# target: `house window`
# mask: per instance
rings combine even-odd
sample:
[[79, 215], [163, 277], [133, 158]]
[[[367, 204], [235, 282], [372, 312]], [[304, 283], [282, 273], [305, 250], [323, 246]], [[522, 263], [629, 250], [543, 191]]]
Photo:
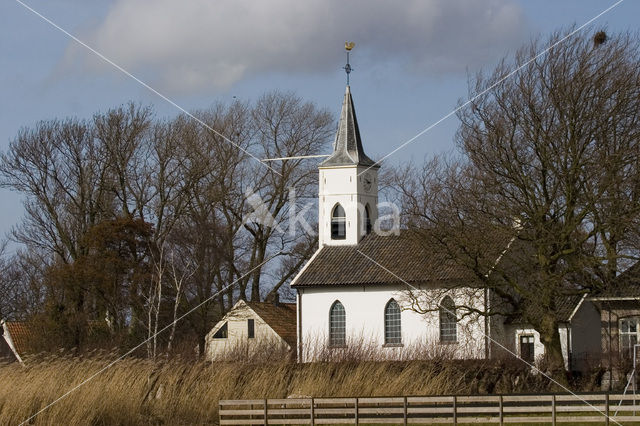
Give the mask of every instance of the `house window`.
[[531, 364], [535, 361], [534, 336], [532, 335], [520, 335], [519, 341], [520, 347], [520, 357], [525, 361]]
[[401, 311], [399, 306], [395, 300], [391, 298], [385, 307], [384, 316], [385, 340], [385, 344], [401, 344]]
[[457, 321], [455, 305], [451, 297], [447, 296], [441, 301], [439, 309], [440, 331], [440, 342], [447, 343], [457, 342]]
[[371, 231], [372, 227], [371, 223], [371, 219], [369, 206], [368, 203], [365, 207], [365, 230], [366, 234], [369, 234]]
[[228, 336], [228, 326], [226, 322], [216, 331], [216, 332], [213, 337], [215, 339], [226, 339]]
[[346, 215], [343, 207], [338, 203], [334, 208], [332, 213], [331, 222], [331, 238], [334, 240], [340, 240], [346, 238]]
[[250, 338], [250, 339], [255, 337], [255, 323], [254, 319], [248, 319], [247, 322], [248, 338]]
[[638, 343], [638, 338], [640, 318], [636, 317], [630, 317], [628, 318], [624, 318], [620, 320], [619, 328], [620, 340], [620, 353], [625, 357], [632, 357], [634, 345]]
[[345, 330], [346, 326], [346, 314], [344, 308], [340, 301], [335, 301], [330, 309], [329, 318], [329, 346], [336, 347], [346, 346]]

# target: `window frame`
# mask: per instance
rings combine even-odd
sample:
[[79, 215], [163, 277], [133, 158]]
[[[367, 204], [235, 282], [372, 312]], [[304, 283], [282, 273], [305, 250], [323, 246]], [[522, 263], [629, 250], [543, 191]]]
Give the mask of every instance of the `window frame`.
[[[339, 300], [335, 300], [332, 304], [329, 310], [329, 333], [328, 346], [331, 348], [335, 348], [346, 347], [346, 310], [343, 305]], [[335, 313], [337, 309], [341, 309], [341, 318], [334, 315], [340, 315], [340, 312]]]
[[[403, 346], [402, 339], [402, 327], [401, 308], [395, 299], [391, 298], [385, 305], [383, 323], [384, 321], [384, 346], [386, 347]], [[390, 327], [395, 327], [397, 325], [397, 330]], [[391, 309], [398, 309], [391, 312]], [[397, 324], [389, 324], [392, 322], [397, 323]], [[390, 319], [391, 315], [395, 316]]]
[[[535, 353], [535, 335], [531, 334], [520, 334], [518, 340], [519, 344], [518, 349], [520, 358], [526, 362], [530, 363], [534, 363], [536, 354]], [[524, 344], [530, 347], [529, 356], [525, 358], [523, 348]], [[523, 339], [530, 339], [530, 342], [524, 342]]]
[[[346, 240], [346, 212], [344, 208], [340, 203], [336, 203], [336, 204], [331, 211], [331, 240]], [[338, 209], [341, 209], [342, 216], [337, 216], [337, 213], [339, 213]]]
[[365, 235], [366, 235], [370, 234], [372, 230], [371, 219], [369, 204], [366, 204], [364, 209], [365, 213], [365, 219], [364, 223], [365, 227]]
[[[623, 358], [633, 357], [633, 351], [634, 345], [640, 343], [640, 316], [629, 316], [618, 319], [619, 353]], [[623, 331], [623, 323], [629, 323], [634, 322], [635, 331], [630, 331], [631, 324], [627, 325], [627, 331]], [[627, 343], [624, 342], [625, 339], [629, 339]], [[635, 342], [631, 342], [631, 340], [635, 340]]]
[[247, 335], [248, 339], [254, 339], [255, 337], [255, 320], [252, 318], [248, 319], [247, 320]]
[[457, 309], [456, 311], [455, 303], [451, 297], [447, 295], [440, 302], [438, 306], [439, 320], [439, 342], [442, 344], [454, 344], [458, 343], [457, 326], [458, 319], [457, 318]]
[[218, 328], [212, 337], [212, 339], [217, 339], [215, 340], [222, 339], [227, 339], [228, 337], [228, 321]]

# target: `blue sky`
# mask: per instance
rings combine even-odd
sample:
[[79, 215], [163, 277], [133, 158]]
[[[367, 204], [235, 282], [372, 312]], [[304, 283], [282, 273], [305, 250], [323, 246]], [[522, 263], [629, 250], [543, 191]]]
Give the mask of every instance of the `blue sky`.
[[[347, 39], [357, 43], [352, 55], [351, 85], [365, 148], [370, 157], [380, 158], [448, 113], [467, 95], [467, 76], [483, 68], [488, 70], [501, 58], [532, 37], [575, 24], [580, 26], [616, 1], [577, 0], [533, 1], [503, 0], [406, 0], [398, 3], [368, 0], [307, 0], [303, 2], [288, 0], [155, 0], [74, 1], [70, 0], [23, 0], [26, 4], [107, 56], [187, 110], [205, 108], [215, 102], [255, 98], [272, 89], [291, 91], [338, 114], [345, 85], [343, 44]], [[159, 117], [177, 115], [177, 109], [82, 47], [14, 0], [0, 2], [0, 53], [3, 65], [0, 69], [0, 150], [5, 151], [20, 128], [42, 120], [75, 116], [83, 118], [131, 100], [152, 105]], [[453, 141], [457, 119], [452, 116], [388, 159], [391, 164], [414, 161], [456, 148]], [[608, 31], [637, 31], [640, 2], [626, 0], [584, 30], [605, 26]], [[0, 189], [0, 235], [9, 231], [23, 216], [20, 195]]]

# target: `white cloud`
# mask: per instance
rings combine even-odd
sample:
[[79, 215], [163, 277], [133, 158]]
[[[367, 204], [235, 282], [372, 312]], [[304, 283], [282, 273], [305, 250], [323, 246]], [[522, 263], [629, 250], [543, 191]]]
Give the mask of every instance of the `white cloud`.
[[[511, 0], [470, 1], [466, 0], [407, 0], [400, 2], [367, 0], [116, 0], [104, 20], [84, 37], [96, 49], [129, 70], [149, 72], [164, 89], [179, 93], [226, 88], [243, 78], [263, 72], [313, 72], [335, 69], [342, 54], [341, 47], [346, 40], [356, 41], [359, 66], [398, 61], [407, 69], [424, 74], [456, 72], [494, 61], [523, 40], [526, 23], [521, 9]], [[66, 61], [82, 59], [86, 67], [94, 69], [106, 66], [73, 44], [67, 50]]]

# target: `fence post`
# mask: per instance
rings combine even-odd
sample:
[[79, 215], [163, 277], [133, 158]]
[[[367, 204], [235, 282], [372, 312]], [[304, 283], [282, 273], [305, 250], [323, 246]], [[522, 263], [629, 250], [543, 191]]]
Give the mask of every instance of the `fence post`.
[[503, 426], [504, 419], [503, 418], [503, 397], [501, 394], [499, 397], [499, 420], [500, 426]]
[[315, 425], [315, 421], [314, 404], [314, 398], [312, 397], [310, 401], [310, 425], [313, 426]]
[[268, 400], [266, 399], [264, 399], [264, 425], [267, 426], [268, 424]]
[[456, 425], [457, 425], [457, 396], [453, 396], [453, 424]]
[[355, 424], [358, 425], [359, 425], [359, 398], [356, 397], [355, 400]]
[[556, 394], [552, 395], [552, 426], [556, 426]]
[[605, 403], [605, 410], [606, 426], [609, 426], [610, 424], [609, 410], [610, 404], [610, 397], [609, 393], [606, 394]]
[[403, 401], [404, 405], [404, 413], [403, 411], [404, 417], [404, 426], [407, 426], [408, 422], [408, 406], [407, 397], [405, 396]]

